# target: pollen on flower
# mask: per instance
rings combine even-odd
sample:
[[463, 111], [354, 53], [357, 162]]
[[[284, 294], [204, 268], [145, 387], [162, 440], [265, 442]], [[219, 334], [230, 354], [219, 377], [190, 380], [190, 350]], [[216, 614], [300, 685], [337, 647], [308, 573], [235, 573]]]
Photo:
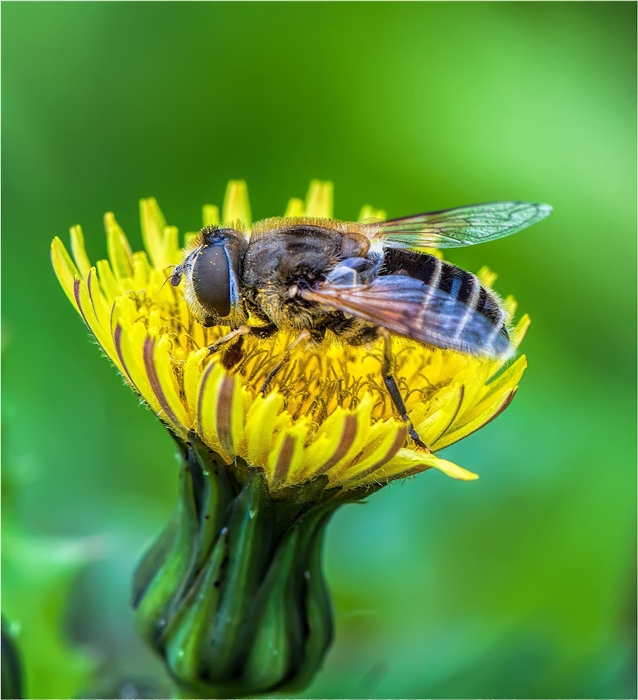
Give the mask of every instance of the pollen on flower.
[[[263, 469], [272, 493], [325, 473], [331, 485], [346, 488], [380, 484], [434, 467], [457, 479], [472, 480], [477, 475], [415, 447], [403, 422], [397, 416], [381, 378], [382, 346], [352, 347], [329, 335], [323, 345], [297, 348], [263, 395], [260, 391], [273, 367], [279, 362], [290, 339], [283, 331], [268, 338], [242, 337], [240, 351], [231, 345], [211, 355], [208, 348], [228, 332], [228, 327], [205, 328], [192, 317], [180, 288], [166, 283], [171, 267], [180, 263], [184, 254], [175, 228], [167, 225], [154, 198], [141, 201], [141, 221], [145, 251], [134, 252], [112, 214], [105, 215], [108, 259], [90, 264], [79, 225], [71, 229], [71, 256], [57, 237], [52, 244], [52, 263], [66, 295], [126, 381], [178, 437], [186, 441], [191, 430], [231, 465], [236, 457]], [[394, 338], [395, 374], [411, 420], [424, 442], [435, 452], [469, 435], [497, 416], [511, 401], [527, 363], [523, 355], [511, 364], [444, 351], [402, 338]], [[236, 228], [252, 229], [246, 184], [230, 182], [221, 216], [216, 206], [204, 206], [204, 226], [233, 221]], [[332, 217], [332, 185], [313, 181], [305, 201], [293, 198], [283, 216]], [[518, 347], [530, 322], [525, 315], [511, 331], [512, 341]], [[496, 276], [485, 268], [478, 274], [483, 283], [491, 287]], [[502, 304], [511, 318], [515, 314], [515, 302], [510, 296]], [[366, 206], [361, 213], [363, 219], [385, 215]], [[195, 234], [185, 234], [184, 246], [192, 246]]]

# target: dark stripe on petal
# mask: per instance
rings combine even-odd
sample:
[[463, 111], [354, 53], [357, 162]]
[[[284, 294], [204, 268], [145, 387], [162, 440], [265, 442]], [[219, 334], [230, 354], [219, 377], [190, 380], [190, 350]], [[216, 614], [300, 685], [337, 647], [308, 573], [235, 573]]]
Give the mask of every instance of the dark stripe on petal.
[[407, 436], [407, 430], [404, 428], [400, 428], [397, 433], [393, 442], [389, 449], [382, 458], [362, 472], [358, 473], [346, 481], [357, 481], [368, 476], [385, 465], [388, 461], [394, 457], [404, 444]]
[[89, 271], [87, 278], [87, 287], [89, 296], [94, 313], [98, 324], [101, 326], [98, 314], [95, 305], [92, 292], [92, 287], [91, 283], [92, 281], [93, 267]]
[[80, 288], [81, 280], [77, 278], [74, 278], [74, 297], [76, 301], [77, 306], [86, 325], [90, 328], [90, 326], [84, 313], [80, 300]]
[[463, 439], [468, 436], [481, 429], [491, 422], [501, 414], [509, 405], [513, 399], [515, 394], [517, 390], [515, 389], [510, 391], [501, 404], [493, 414], [483, 423], [474, 428], [471, 432], [465, 435]]
[[342, 459], [343, 459], [354, 442], [357, 434], [358, 423], [356, 415], [348, 414], [345, 418], [340, 439], [336, 449], [332, 456], [318, 469], [314, 472], [313, 476], [325, 473]]
[[290, 435], [286, 435], [283, 442], [278, 455], [274, 470], [273, 479], [273, 485], [277, 486], [285, 480], [289, 472], [295, 445], [295, 439]]
[[148, 379], [152, 389], [160, 405], [168, 418], [175, 426], [182, 427], [172, 410], [167, 400], [157, 374], [154, 359], [154, 354], [155, 342], [153, 338], [147, 336], [144, 343], [143, 355], [145, 368]]
[[121, 343], [122, 329], [121, 325], [117, 323], [113, 332], [113, 338], [115, 350], [122, 367], [124, 370], [129, 380], [133, 385], [137, 389], [128, 370], [127, 366], [125, 362], [121, 348]]
[[407, 429], [403, 428], [400, 428], [397, 433], [393, 442], [389, 449], [382, 458], [362, 472], [358, 473], [352, 480], [359, 480], [364, 477], [368, 476], [386, 464], [403, 446], [407, 437]]
[[484, 422], [481, 426], [477, 427], [475, 430], [482, 428], [488, 424], [500, 415], [509, 405], [513, 399], [518, 389], [513, 389], [505, 398], [503, 402], [490, 418]]
[[233, 378], [229, 376], [224, 376], [219, 389], [216, 406], [216, 425], [218, 438], [223, 448], [230, 453], [234, 453], [234, 448], [232, 432], [232, 404], [234, 384]]
[[447, 432], [457, 417], [463, 402], [464, 394], [464, 385], [461, 385], [459, 391], [459, 396], [458, 403], [454, 412], [447, 424], [436, 439], [431, 442], [432, 445], [436, 444]]

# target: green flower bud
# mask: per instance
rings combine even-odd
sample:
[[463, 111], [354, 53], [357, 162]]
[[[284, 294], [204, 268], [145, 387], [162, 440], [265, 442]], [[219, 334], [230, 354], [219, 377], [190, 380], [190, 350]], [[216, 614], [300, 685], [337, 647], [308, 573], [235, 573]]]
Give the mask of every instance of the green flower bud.
[[[180, 689], [197, 695], [228, 696], [255, 695], [304, 687], [320, 668], [332, 639], [333, 625], [330, 599], [321, 568], [321, 548], [325, 527], [335, 509], [346, 500], [339, 489], [327, 489], [328, 477], [320, 477], [271, 497], [262, 471], [239, 460], [231, 470], [192, 433], [180, 475], [179, 503], [175, 517], [141, 561], [134, 576], [133, 601], [139, 634], [161, 656]], [[360, 493], [348, 492], [347, 501], [359, 499]]]

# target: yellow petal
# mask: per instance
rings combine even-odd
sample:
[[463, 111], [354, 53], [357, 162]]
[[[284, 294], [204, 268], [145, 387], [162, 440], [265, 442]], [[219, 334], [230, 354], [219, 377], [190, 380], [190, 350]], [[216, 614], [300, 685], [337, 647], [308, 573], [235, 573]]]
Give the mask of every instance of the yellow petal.
[[446, 420], [446, 413], [440, 408], [436, 410], [430, 406], [429, 411], [426, 407], [425, 417], [419, 422], [410, 414], [414, 426], [418, 434], [427, 445], [432, 445], [437, 437], [441, 434]]
[[472, 481], [478, 479], [478, 475], [451, 462], [443, 459], [437, 459], [432, 465], [432, 467], [437, 469], [453, 479], [465, 481]]
[[527, 359], [525, 355], [522, 355], [514, 362], [497, 376], [490, 381], [484, 388], [480, 403], [477, 403], [476, 408], [479, 412], [483, 408], [482, 404], [489, 401], [495, 396], [503, 393], [503, 390], [517, 387], [521, 378], [527, 367]]
[[159, 414], [163, 411], [151, 386], [143, 366], [143, 349], [147, 334], [145, 325], [140, 322], [133, 322], [134, 316], [131, 312], [129, 299], [120, 299], [114, 310], [112, 332], [113, 344], [123, 372], [133, 386], [155, 413]]
[[209, 354], [208, 348], [203, 348], [195, 352], [191, 352], [188, 356], [184, 369], [184, 379], [183, 377], [184, 392], [187, 408], [189, 412], [189, 422], [194, 425], [196, 420], [197, 403], [198, 391], [202, 370], [201, 366], [203, 361]]
[[361, 210], [358, 217], [358, 221], [365, 222], [377, 222], [384, 221], [387, 217], [386, 212], [380, 209], [376, 209], [366, 204]]
[[[469, 379], [467, 385], [460, 385], [459, 391], [462, 391], [461, 400], [455, 408], [450, 407], [447, 413], [447, 425], [432, 442], [426, 442], [433, 450], [437, 451], [461, 439], [478, 428], [474, 427], [459, 431], [464, 426], [476, 426], [476, 418], [483, 415], [486, 410], [494, 403], [494, 396], [502, 393], [502, 388], [516, 386], [525, 368], [525, 362], [520, 362], [520, 358], [516, 362], [489, 384], [485, 385], [486, 377], [482, 372], [477, 375], [478, 381]], [[471, 390], [468, 392], [468, 384]]]
[[[436, 449], [439, 450], [456, 442], [466, 437], [486, 425], [499, 415], [508, 406], [516, 392], [516, 389], [507, 389], [503, 394], [499, 396], [480, 413], [471, 420], [467, 420], [459, 421], [459, 427], [451, 430], [444, 435], [441, 440], [437, 442]], [[485, 402], [480, 405], [485, 406]]]
[[220, 223], [219, 209], [217, 206], [209, 204], [203, 205], [203, 225], [204, 227], [212, 225], [217, 227]]
[[120, 284], [124, 284], [129, 283], [133, 275], [133, 267], [132, 252], [127, 239], [124, 233], [117, 223], [112, 213], [105, 214], [105, 225], [107, 233], [107, 244], [108, 254], [112, 269], [116, 278]]
[[204, 441], [214, 450], [218, 446], [225, 454], [232, 456], [236, 454], [236, 448], [243, 438], [243, 419], [241, 389], [238, 380], [234, 377], [228, 375], [218, 363], [211, 361], [204, 371], [200, 385], [198, 397], [198, 433], [204, 437]]
[[74, 279], [80, 279], [80, 274], [77, 268], [59, 237], [55, 237], [51, 246], [51, 258], [54, 270], [59, 281], [66, 295], [78, 312], [79, 310], [75, 299], [74, 288]]
[[164, 244], [164, 260], [162, 268], [162, 272], [166, 272], [166, 267], [170, 264], [177, 264], [181, 262], [182, 252], [179, 246], [179, 232], [177, 228], [173, 226], [167, 226], [164, 230], [163, 242]]
[[247, 416], [246, 425], [246, 437], [247, 443], [246, 450], [248, 463], [254, 466], [266, 464], [267, 457], [273, 443], [277, 419], [284, 406], [284, 397], [277, 391], [270, 393], [266, 396], [258, 395], [255, 399]]
[[502, 306], [506, 313], [508, 321], [513, 318], [517, 308], [517, 303], [515, 299], [512, 295], [508, 295], [502, 302]]
[[531, 323], [531, 320], [528, 314], [524, 314], [518, 322], [510, 334], [511, 339], [513, 344], [518, 348], [522, 342], [528, 330]]
[[224, 201], [222, 218], [224, 223], [229, 224], [241, 222], [245, 228], [250, 228], [252, 222], [251, 217], [251, 213], [246, 183], [242, 180], [234, 180], [229, 182]]
[[82, 230], [80, 226], [74, 226], [70, 229], [72, 254], [82, 278], [86, 280], [88, 273], [92, 266], [86, 253]]
[[99, 282], [102, 289], [108, 302], [112, 304], [123, 292], [122, 287], [113, 274], [110, 264], [107, 260], [99, 260], [96, 264], [97, 273]]
[[[227, 453], [223, 448], [217, 434], [217, 430], [214, 407], [216, 399], [214, 384], [218, 384], [219, 382], [213, 383], [211, 376], [213, 371], [208, 365], [209, 374], [206, 374], [206, 369], [202, 377], [202, 383], [200, 386], [198, 395], [197, 426], [197, 433], [210, 449], [221, 454], [225, 461], [232, 461], [232, 456]], [[206, 379], [205, 390], [202, 385]]]
[[363, 449], [364, 445], [371, 439], [369, 435], [373, 403], [371, 398], [368, 394], [354, 411], [348, 411], [339, 407], [332, 412], [320, 427], [312, 442], [306, 449], [303, 464], [299, 470], [291, 474], [291, 480], [297, 483], [321, 474], [330, 472], [341, 473]]
[[497, 274], [491, 271], [487, 266], [484, 266], [478, 271], [477, 276], [478, 278], [484, 286], [491, 288], [497, 278]]
[[78, 278], [74, 280], [73, 290], [76, 307], [90, 330], [104, 351], [111, 359], [121, 372], [122, 368], [114, 349], [108, 323], [103, 317], [102, 324], [98, 318], [98, 312], [95, 308], [99, 308], [100, 302], [98, 295], [99, 291], [95, 285], [93, 271], [90, 271], [89, 277], [89, 281], [92, 286], [91, 292], [86, 283]]
[[109, 355], [112, 354], [110, 331], [110, 323], [111, 307], [106, 300], [99, 285], [96, 270], [95, 268], [91, 268], [87, 276], [87, 284], [89, 295], [98, 323], [107, 335], [108, 339]]
[[289, 202], [286, 210], [283, 217], [303, 217], [305, 213], [304, 201], [300, 199], [296, 198], [292, 198]]
[[485, 386], [491, 376], [492, 376], [498, 371], [499, 361], [493, 361], [482, 358], [478, 358], [472, 364], [462, 368], [459, 372], [455, 381], [462, 387], [463, 394], [461, 403], [456, 410], [454, 420], [461, 416], [475, 404], [480, 401], [485, 392]]
[[317, 180], [313, 180], [310, 185], [306, 200], [306, 216], [320, 218], [331, 218], [333, 214], [333, 184], [330, 182], [322, 182]]
[[191, 427], [187, 412], [182, 402], [174, 371], [171, 364], [170, 355], [171, 343], [167, 336], [163, 335], [158, 339], [149, 334], [144, 341], [143, 352], [143, 361], [147, 377], [152, 390], [162, 410], [160, 417], [172, 425], [178, 434], [184, 435]]
[[148, 253], [153, 266], [158, 269], [162, 269], [166, 264], [165, 259], [164, 230], [166, 226], [166, 221], [159, 207], [155, 198], [140, 199], [140, 212], [142, 235], [144, 245]]
[[137, 290], [145, 290], [148, 284], [151, 270], [151, 267], [146, 253], [142, 251], [134, 253], [132, 257], [133, 267], [133, 287]]
[[431, 425], [428, 431], [426, 444], [434, 451], [440, 450], [440, 442], [443, 437], [450, 429], [461, 409], [465, 393], [465, 388], [463, 384], [453, 384], [449, 389], [437, 402], [436, 406], [441, 406], [443, 414], [439, 420]]
[[[364, 450], [363, 457], [354, 464], [350, 466], [339, 475], [339, 482], [349, 485], [350, 482], [360, 482], [364, 479], [374, 482], [376, 472], [394, 457], [404, 444], [407, 436], [407, 431], [405, 425], [393, 420], [374, 423], [371, 429], [369, 437], [370, 443]], [[328, 475], [332, 477], [332, 473], [328, 471]]]
[[287, 485], [289, 473], [297, 469], [303, 458], [304, 443], [308, 430], [307, 424], [303, 421], [296, 424], [288, 430], [284, 431], [278, 435], [274, 446], [269, 453], [266, 471], [267, 476], [274, 489]]

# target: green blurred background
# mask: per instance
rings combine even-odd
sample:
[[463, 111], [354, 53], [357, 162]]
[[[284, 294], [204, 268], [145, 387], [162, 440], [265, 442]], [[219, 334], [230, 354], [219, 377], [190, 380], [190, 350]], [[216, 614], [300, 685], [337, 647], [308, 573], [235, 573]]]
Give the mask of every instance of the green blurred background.
[[147, 3], [3, 3], [2, 8], [2, 223], [4, 492], [3, 609], [13, 623], [28, 671], [29, 697], [167, 695], [171, 688], [159, 664], [135, 637], [128, 601], [129, 579], [137, 556], [165, 522], [176, 498], [176, 465], [172, 440], [105, 361], [55, 281], [48, 257], [49, 240], [81, 222], [92, 260], [105, 256], [102, 214], [110, 210], [139, 247], [138, 198], [156, 195], [169, 222], [185, 231], [199, 228], [202, 204], [221, 202], [228, 178], [247, 179], [255, 218], [282, 213], [289, 196], [303, 196], [312, 177], [335, 182], [336, 217], [354, 219], [363, 203], [385, 208], [391, 216], [495, 199], [539, 199], [555, 207], [550, 220], [508, 239], [449, 254], [451, 261], [475, 271], [485, 263], [498, 272], [497, 291], [514, 294], [534, 321], [524, 348], [531, 364], [513, 406], [488, 428], [445, 451], [445, 456], [481, 474], [479, 482], [460, 483], [430, 472], [375, 494], [367, 505], [343, 507], [330, 526], [324, 559], [336, 606], [337, 641], [307, 697], [635, 697], [635, 328], [636, 124], [635, 3], [236, 3]]

